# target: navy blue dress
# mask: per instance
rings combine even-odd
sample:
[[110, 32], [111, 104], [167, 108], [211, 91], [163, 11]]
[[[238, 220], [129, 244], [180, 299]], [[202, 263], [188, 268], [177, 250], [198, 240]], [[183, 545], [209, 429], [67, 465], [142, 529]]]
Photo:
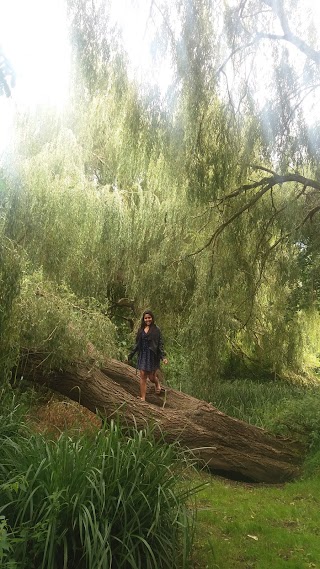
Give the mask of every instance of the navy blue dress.
[[152, 372], [157, 370], [160, 366], [160, 358], [156, 356], [156, 355], [149, 347], [148, 335], [143, 329], [142, 331], [141, 340], [142, 344], [141, 348], [142, 348], [139, 352], [138, 362], [137, 366], [139, 370], [147, 371]]

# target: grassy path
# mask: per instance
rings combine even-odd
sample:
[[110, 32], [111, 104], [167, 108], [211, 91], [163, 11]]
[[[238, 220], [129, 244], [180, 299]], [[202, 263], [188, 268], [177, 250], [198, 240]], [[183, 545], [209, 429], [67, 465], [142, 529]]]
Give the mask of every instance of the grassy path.
[[199, 494], [197, 500], [198, 511], [193, 564], [193, 569], [320, 569], [320, 476], [280, 486], [251, 485], [231, 482], [207, 476], [205, 478], [207, 485]]

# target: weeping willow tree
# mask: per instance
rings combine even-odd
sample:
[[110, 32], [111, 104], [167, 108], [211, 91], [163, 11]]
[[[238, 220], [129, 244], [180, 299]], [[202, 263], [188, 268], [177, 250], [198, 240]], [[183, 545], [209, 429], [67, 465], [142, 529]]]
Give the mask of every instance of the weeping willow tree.
[[[254, 57], [260, 42], [243, 37], [250, 27], [237, 34], [244, 13], [233, 8], [224, 12], [220, 3], [203, 0], [184, 2], [153, 2], [151, 8], [162, 49], [169, 45], [175, 76], [166, 99], [155, 85], [141, 86], [129, 77], [127, 60], [105, 4], [75, 0], [68, 2], [74, 50], [74, 96], [64, 116], [45, 110], [19, 117], [15, 156], [6, 173], [3, 239], [23, 252], [26, 261], [19, 306], [24, 318], [20, 341], [42, 350], [50, 366], [82, 356], [86, 341], [94, 342], [102, 351], [120, 357], [126, 355], [116, 348], [117, 330], [111, 322], [112, 306], [124, 297], [132, 299], [136, 311], [130, 316], [136, 322], [142, 309], [152, 306], [165, 335], [176, 379], [199, 396], [211, 398], [213, 378], [248, 373], [280, 375], [286, 370], [301, 371], [319, 347], [316, 332], [311, 343], [305, 331], [318, 322], [317, 287], [318, 250], [314, 217], [317, 209], [316, 143], [308, 153], [307, 138], [299, 142], [296, 132], [306, 135], [306, 125], [296, 113], [283, 132], [283, 121], [265, 120], [267, 104], [278, 108], [281, 93], [293, 112], [295, 104], [288, 95], [292, 82], [283, 77], [285, 55], [275, 50], [276, 95], [260, 109], [248, 81], [235, 75], [243, 58]], [[225, 67], [234, 62], [234, 90], [227, 89], [231, 74]], [[279, 15], [270, 6], [265, 26]], [[244, 5], [252, 19], [257, 4], [253, 2]], [[36, 329], [32, 323], [32, 313], [41, 324]]]
[[[204, 377], [208, 378], [212, 369], [229, 370], [232, 363], [237, 373], [243, 362], [257, 371], [263, 369], [276, 373], [288, 368], [301, 369], [305, 362], [303, 355], [306, 345], [302, 340], [302, 322], [309, 317], [298, 308], [297, 299], [308, 285], [301, 270], [301, 257], [305, 256], [307, 226], [318, 210], [316, 195], [319, 189], [316, 158], [318, 151], [313, 129], [308, 127], [302, 111], [302, 101], [316, 89], [318, 55], [316, 43], [308, 46], [297, 33], [306, 32], [299, 25], [298, 3], [274, 2], [250, 2], [234, 4], [223, 13], [216, 2], [199, 1], [175, 4], [180, 26], [179, 38], [173, 36], [167, 3], [155, 2], [155, 8], [163, 15], [163, 28], [167, 29], [182, 92], [181, 103], [185, 136], [185, 164], [191, 208], [203, 203], [202, 224], [198, 226], [197, 238], [193, 240], [187, 255], [197, 259], [197, 282], [186, 336], [201, 355], [201, 367], [194, 361], [194, 372], [199, 376], [205, 367]], [[259, 100], [256, 77], [268, 82], [267, 96]], [[267, 59], [269, 76], [259, 74], [263, 59]], [[282, 48], [286, 42], [303, 57], [296, 65], [296, 53]], [[314, 318], [318, 318], [318, 306], [309, 306]], [[275, 34], [274, 28], [281, 24], [283, 34]], [[204, 328], [206, 342], [199, 338]]]

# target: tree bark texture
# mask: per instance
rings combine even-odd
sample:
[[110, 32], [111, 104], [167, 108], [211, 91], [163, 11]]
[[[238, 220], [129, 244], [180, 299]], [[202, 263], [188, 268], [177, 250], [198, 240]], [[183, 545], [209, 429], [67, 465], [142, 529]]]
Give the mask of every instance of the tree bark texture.
[[109, 421], [118, 417], [124, 427], [143, 429], [148, 425], [153, 425], [155, 434], [169, 442], [178, 441], [182, 446], [191, 450], [195, 456], [213, 472], [233, 479], [269, 483], [277, 483], [291, 480], [299, 475], [299, 467], [303, 458], [303, 450], [298, 442], [288, 439], [274, 436], [262, 429], [226, 415], [210, 404], [170, 388], [163, 389], [160, 396], [155, 394], [153, 383], [148, 385], [146, 403], [141, 402], [139, 398], [139, 377], [131, 366], [112, 359], [105, 360], [103, 367], [98, 368], [93, 361], [92, 365], [77, 363], [63, 370], [54, 370], [47, 374], [43, 372], [39, 355], [29, 353], [22, 358], [19, 372], [27, 379], [48, 386], [53, 390], [78, 402], [93, 412], [97, 411]]

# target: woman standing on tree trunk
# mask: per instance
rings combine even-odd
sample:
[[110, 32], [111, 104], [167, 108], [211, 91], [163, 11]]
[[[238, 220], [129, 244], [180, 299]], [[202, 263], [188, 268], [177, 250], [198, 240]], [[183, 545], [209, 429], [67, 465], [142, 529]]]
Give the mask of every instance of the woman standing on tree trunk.
[[132, 359], [135, 353], [138, 352], [138, 362], [137, 366], [140, 371], [140, 397], [141, 401], [145, 401], [147, 384], [147, 379], [149, 378], [151, 382], [155, 384], [155, 393], [160, 395], [161, 391], [161, 385], [155, 371], [160, 368], [160, 359], [166, 364], [169, 362], [165, 356], [161, 332], [154, 322], [154, 314], [149, 310], [147, 310], [143, 313], [139, 329], [136, 336], [136, 343], [133, 349], [129, 355], [128, 360]]

